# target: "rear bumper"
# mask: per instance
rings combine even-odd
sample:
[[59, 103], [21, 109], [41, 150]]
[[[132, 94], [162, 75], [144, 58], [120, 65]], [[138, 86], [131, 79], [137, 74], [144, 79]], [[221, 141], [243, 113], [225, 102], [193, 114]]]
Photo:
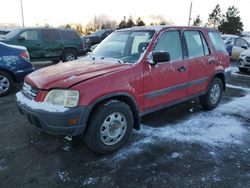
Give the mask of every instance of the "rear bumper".
[[[86, 127], [87, 126], [83, 124], [85, 115], [86, 109], [84, 106], [80, 107], [72, 108], [64, 112], [50, 112], [43, 110], [37, 109], [33, 109], [30, 107], [17, 101], [17, 105], [19, 110], [22, 114], [26, 115], [30, 123], [43, 130], [50, 133], [54, 133], [57, 134], [74, 136], [79, 135], [83, 133]], [[70, 120], [72, 120], [72, 119], [76, 120], [74, 124], [75, 125], [70, 124]]]

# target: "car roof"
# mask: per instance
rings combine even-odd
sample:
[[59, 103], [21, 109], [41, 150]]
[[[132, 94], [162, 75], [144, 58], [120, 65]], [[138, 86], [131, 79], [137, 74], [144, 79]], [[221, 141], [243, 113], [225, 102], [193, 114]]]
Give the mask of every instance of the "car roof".
[[134, 27], [117, 30], [119, 31], [123, 31], [140, 30], [152, 30], [157, 31], [157, 32], [162, 30], [165, 29], [185, 29], [183, 30], [187, 29], [202, 30], [216, 31], [218, 30], [214, 28], [204, 27], [188, 26], [172, 26], [160, 25], [157, 25], [153, 26], [146, 26]]
[[231, 37], [238, 38], [240, 36], [229, 34], [223, 34], [220, 36]]

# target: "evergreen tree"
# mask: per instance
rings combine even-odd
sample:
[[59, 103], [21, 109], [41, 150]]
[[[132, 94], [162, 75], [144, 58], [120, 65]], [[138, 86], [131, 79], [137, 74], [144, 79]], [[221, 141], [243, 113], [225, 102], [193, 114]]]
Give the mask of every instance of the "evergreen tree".
[[145, 26], [145, 24], [141, 18], [139, 17], [136, 21], [136, 26]]
[[239, 12], [237, 8], [233, 6], [230, 6], [227, 10], [226, 15], [223, 16], [223, 19], [221, 23], [218, 28], [221, 33], [232, 34], [239, 35], [243, 30], [243, 24], [239, 15]]
[[134, 24], [132, 17], [130, 16], [128, 20], [126, 26], [127, 24], [127, 28], [134, 27], [135, 26], [135, 22]]
[[201, 26], [202, 24], [202, 20], [200, 19], [200, 15], [199, 15], [194, 19], [193, 24], [193, 26]]
[[213, 10], [211, 14], [209, 14], [209, 16], [208, 20], [207, 25], [210, 26], [217, 28], [218, 28], [218, 27], [220, 24], [222, 16], [221, 13], [221, 9], [218, 3], [215, 8]]
[[123, 20], [119, 23], [118, 28], [119, 29], [126, 28], [127, 26], [127, 24], [125, 20]]

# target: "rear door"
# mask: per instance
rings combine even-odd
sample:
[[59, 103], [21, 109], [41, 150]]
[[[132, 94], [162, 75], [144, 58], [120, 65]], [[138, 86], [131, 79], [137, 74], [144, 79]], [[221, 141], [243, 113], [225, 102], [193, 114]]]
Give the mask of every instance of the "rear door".
[[26, 47], [29, 53], [31, 59], [41, 59], [42, 57], [42, 44], [40, 38], [40, 30], [34, 29], [29, 29], [31, 30], [26, 30], [19, 34], [21, 35], [17, 36], [16, 43], [17, 45], [24, 46]]
[[211, 70], [210, 69], [211, 64], [214, 64], [214, 57], [210, 54], [207, 42], [205, 39], [204, 35], [201, 31], [195, 30], [186, 30], [182, 32], [184, 37], [185, 38], [187, 50], [188, 62], [190, 77], [189, 75], [189, 82], [188, 95], [191, 96], [198, 94], [205, 91], [207, 87], [210, 75]]
[[62, 47], [63, 47], [61, 39], [60, 41], [60, 36], [57, 30], [53, 29], [42, 29], [41, 32], [41, 36], [43, 48], [43, 58], [46, 59], [58, 57], [60, 57], [62, 52]]
[[189, 75], [189, 68], [186, 60], [183, 59], [183, 49], [180, 32], [179, 30], [172, 30], [170, 31], [166, 31], [161, 34], [154, 48], [153, 52], [157, 52], [162, 51], [169, 52], [170, 56], [170, 61], [168, 62], [159, 63], [155, 66], [151, 66], [148, 62], [145, 62], [144, 67], [144, 110], [148, 111], [159, 108], [162, 106], [181, 100], [187, 95], [187, 91]]

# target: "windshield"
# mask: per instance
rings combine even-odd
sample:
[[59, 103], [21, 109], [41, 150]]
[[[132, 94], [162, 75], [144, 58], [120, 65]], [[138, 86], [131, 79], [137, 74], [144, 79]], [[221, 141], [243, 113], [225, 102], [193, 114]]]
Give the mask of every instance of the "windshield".
[[93, 52], [92, 55], [95, 58], [99, 58], [103, 59], [108, 58], [113, 58], [118, 59], [122, 62], [127, 63], [134, 63], [139, 60], [140, 57], [147, 48], [151, 39], [153, 36], [155, 31], [149, 30], [151, 31], [138, 31], [132, 30], [134, 31], [118, 31], [113, 33], [106, 38], [103, 42], [99, 44]]
[[2, 37], [2, 38], [9, 39], [14, 38], [20, 31], [20, 29], [16, 29], [14, 30], [13, 30], [7, 34]]
[[106, 31], [104, 30], [98, 30], [96, 31], [90, 35], [94, 36], [100, 36]]

